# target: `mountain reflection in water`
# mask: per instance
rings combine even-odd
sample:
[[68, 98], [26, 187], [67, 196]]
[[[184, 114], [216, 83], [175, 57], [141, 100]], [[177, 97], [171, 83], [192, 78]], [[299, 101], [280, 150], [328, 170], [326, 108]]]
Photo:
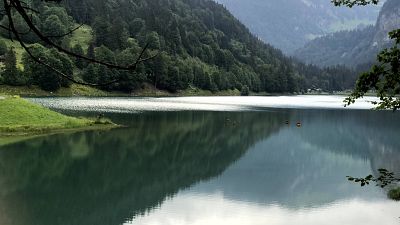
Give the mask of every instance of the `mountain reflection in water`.
[[[400, 206], [386, 199], [384, 190], [373, 187], [362, 189], [346, 180], [345, 175], [365, 175], [381, 167], [400, 172], [398, 161], [400, 157], [400, 142], [398, 138], [400, 119], [397, 114], [385, 112], [326, 110], [277, 110], [272, 111], [246, 112], [150, 112], [138, 114], [108, 114], [115, 121], [129, 127], [105, 131], [94, 131], [41, 137], [0, 147], [0, 224], [9, 225], [37, 224], [116, 225], [125, 223], [142, 224], [262, 224], [295, 224], [299, 220], [313, 224], [324, 219], [330, 213], [338, 213], [341, 220], [332, 221], [355, 224], [364, 224], [360, 218], [367, 213], [390, 224], [397, 219]], [[299, 120], [303, 124], [300, 128], [295, 125]]]

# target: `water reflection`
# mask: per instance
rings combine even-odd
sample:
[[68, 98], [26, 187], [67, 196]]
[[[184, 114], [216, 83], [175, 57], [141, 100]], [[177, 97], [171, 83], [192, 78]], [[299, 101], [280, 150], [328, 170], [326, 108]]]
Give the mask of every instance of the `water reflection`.
[[217, 176], [233, 162], [241, 157], [253, 144], [278, 130], [285, 115], [257, 113], [221, 113], [217, 114], [198, 112], [188, 112], [184, 113], [157, 113], [137, 115], [126, 115], [116, 116], [114, 120], [125, 120], [132, 127], [105, 132], [89, 132], [49, 136], [6, 146], [0, 152], [1, 173], [0, 178], [0, 213], [11, 219], [1, 224], [76, 224], [120, 224], [136, 215], [144, 213], [162, 203], [164, 199], [171, 197], [179, 190], [186, 188], [202, 180]]
[[[52, 224], [108, 224], [117, 225], [125, 223], [142, 224], [260, 224], [295, 224], [299, 220], [303, 220], [304, 224], [325, 224], [322, 219], [329, 218], [336, 224], [364, 224], [359, 215], [368, 214], [366, 222], [381, 219], [391, 225], [397, 219], [398, 205], [387, 200], [383, 191], [374, 187], [363, 189], [346, 181], [345, 175], [365, 175], [378, 168], [383, 167], [400, 172], [398, 161], [400, 157], [398, 134], [400, 121], [399, 115], [388, 112], [307, 110], [276, 110], [265, 112], [175, 112], [132, 114], [109, 114], [114, 121], [129, 125], [129, 127], [105, 132], [95, 131], [71, 134], [51, 135], [0, 147], [0, 224], [10, 225], [35, 224], [43, 225]], [[295, 126], [299, 120], [302, 124], [301, 129]], [[341, 216], [334, 219], [334, 213]]]
[[321, 225], [336, 225], [340, 224], [363, 225], [376, 225], [378, 224], [397, 225], [399, 221], [398, 217], [399, 207], [397, 202], [379, 201], [373, 202], [362, 200], [354, 200], [342, 202], [317, 208], [308, 208], [295, 210], [282, 207], [278, 205], [270, 205], [266, 206], [227, 199], [222, 196], [217, 194], [209, 195], [196, 195], [184, 193], [179, 195], [173, 199], [164, 203], [163, 207], [155, 210], [151, 214], [139, 216], [130, 221], [126, 222], [125, 225], [146, 225], [150, 224], [157, 225], [185, 225], [189, 224], [202, 225], [218, 224], [241, 225], [245, 224], [258, 225]]

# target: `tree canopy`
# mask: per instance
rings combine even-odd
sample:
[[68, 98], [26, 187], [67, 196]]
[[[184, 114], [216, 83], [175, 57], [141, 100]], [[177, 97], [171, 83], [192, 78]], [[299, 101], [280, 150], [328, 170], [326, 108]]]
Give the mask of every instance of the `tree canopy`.
[[[54, 71], [62, 80], [99, 87], [108, 91], [120, 91], [129, 92], [149, 83], [158, 88], [174, 92], [192, 87], [213, 91], [220, 91], [232, 89], [242, 90], [245, 86], [252, 92], [284, 93], [303, 92], [310, 90], [321, 90], [329, 92], [345, 90], [353, 86], [355, 72], [344, 67], [336, 66], [324, 69], [298, 62], [286, 56], [279, 50], [263, 42], [253, 34], [221, 5], [212, 1], [200, 0], [196, 1], [180, 0], [163, 1], [159, 0], [89, 0], [49, 1], [30, 0], [25, 8], [22, 0], [2, 2], [6, 12], [0, 25], [5, 31], [1, 36], [15, 39], [21, 43], [31, 61], [22, 60], [25, 75], [34, 75], [33, 66], [23, 64], [36, 63]], [[45, 57], [35, 57], [35, 49], [37, 45], [56, 50], [62, 55], [71, 59], [73, 69], [60, 71]], [[84, 48], [71, 41], [71, 34], [84, 25], [91, 29], [93, 35]], [[61, 87], [55, 83], [50, 89]], [[154, 60], [146, 61], [154, 57]], [[339, 73], [346, 76], [338, 76]]]

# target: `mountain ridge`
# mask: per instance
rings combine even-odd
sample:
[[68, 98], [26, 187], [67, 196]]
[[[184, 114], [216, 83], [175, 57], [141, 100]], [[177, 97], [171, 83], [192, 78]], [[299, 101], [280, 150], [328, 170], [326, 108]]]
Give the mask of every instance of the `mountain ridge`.
[[323, 67], [341, 64], [351, 67], [357, 67], [358, 65], [371, 64], [376, 60], [376, 55], [384, 48], [391, 46], [391, 41], [389, 38], [388, 33], [393, 30], [400, 28], [400, 2], [396, 0], [387, 0], [383, 6], [380, 12], [375, 25], [361, 29], [339, 32], [318, 38], [308, 43], [302, 48], [295, 51], [294, 56], [302, 61]]
[[248, 2], [237, 0], [215, 0], [223, 5], [255, 34], [263, 40], [282, 50], [285, 54], [290, 54], [295, 50], [303, 46], [305, 43], [314, 38], [325, 35], [334, 31], [343, 30], [373, 24], [378, 16], [379, 7], [370, 6], [362, 8], [357, 8], [335, 7], [330, 1], [324, 0], [287, 0], [273, 1], [255, 0]]

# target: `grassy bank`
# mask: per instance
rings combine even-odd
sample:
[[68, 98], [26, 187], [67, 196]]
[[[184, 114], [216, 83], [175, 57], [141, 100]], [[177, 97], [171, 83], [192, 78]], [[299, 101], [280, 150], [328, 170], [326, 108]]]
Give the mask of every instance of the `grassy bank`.
[[77, 118], [66, 116], [25, 100], [18, 97], [7, 97], [3, 99], [0, 97], [0, 136], [13, 136], [30, 135], [48, 133], [60, 131], [71, 130], [94, 129], [102, 127], [113, 127], [115, 125], [109, 121], [103, 120], [94, 120], [82, 118]]
[[146, 97], [162, 97], [185, 96], [236, 96], [240, 95], [240, 91], [236, 90], [232, 90], [213, 92], [196, 88], [189, 88], [185, 90], [176, 92], [177, 93], [171, 93], [163, 90], [159, 90], [150, 85], [144, 85], [144, 87], [131, 93], [113, 92], [108, 92], [87, 86], [82, 85], [72, 84], [70, 88], [62, 88], [55, 92], [47, 92], [42, 90], [36, 86], [16, 86], [0, 85], [0, 95], [6, 95], [10, 96], [17, 95], [25, 97], [71, 97], [75, 96], [98, 97], [112, 97], [118, 96], [127, 97], [131, 96]]
[[16, 86], [0, 85], [0, 95], [6, 95], [10, 96], [17, 95], [25, 97], [61, 97], [84, 96], [94, 97], [105, 96], [119, 96], [124, 94], [116, 92], [107, 92], [87, 86], [81, 85], [72, 84], [70, 88], [62, 88], [55, 92], [49, 92], [42, 90], [36, 86]]

